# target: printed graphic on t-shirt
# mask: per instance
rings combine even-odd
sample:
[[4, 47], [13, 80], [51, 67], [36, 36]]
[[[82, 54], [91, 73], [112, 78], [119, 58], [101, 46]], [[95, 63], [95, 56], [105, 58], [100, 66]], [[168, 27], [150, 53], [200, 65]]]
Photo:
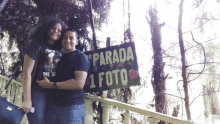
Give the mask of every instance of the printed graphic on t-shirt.
[[56, 75], [56, 70], [58, 61], [59, 62], [62, 55], [62, 54], [55, 50], [45, 49], [46, 55], [46, 60], [44, 65], [45, 67], [45, 72], [43, 72], [43, 75], [46, 77], [55, 77]]

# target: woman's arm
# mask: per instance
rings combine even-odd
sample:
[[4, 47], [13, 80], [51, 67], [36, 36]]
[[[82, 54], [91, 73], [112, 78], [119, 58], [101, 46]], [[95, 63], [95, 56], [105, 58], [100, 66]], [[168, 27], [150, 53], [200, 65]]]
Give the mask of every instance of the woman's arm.
[[31, 73], [33, 69], [35, 62], [35, 60], [34, 60], [27, 55], [25, 55], [23, 69], [22, 81], [24, 96], [24, 100], [22, 109], [27, 113], [29, 112], [32, 106], [31, 97]]

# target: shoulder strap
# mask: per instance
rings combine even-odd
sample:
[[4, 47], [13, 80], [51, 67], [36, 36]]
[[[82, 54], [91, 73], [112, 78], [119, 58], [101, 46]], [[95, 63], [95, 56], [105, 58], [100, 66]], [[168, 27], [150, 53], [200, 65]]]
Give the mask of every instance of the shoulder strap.
[[15, 74], [18, 70], [21, 64], [21, 61], [18, 66], [12, 75], [10, 79], [5, 87], [5, 91], [7, 89], [15, 75]]

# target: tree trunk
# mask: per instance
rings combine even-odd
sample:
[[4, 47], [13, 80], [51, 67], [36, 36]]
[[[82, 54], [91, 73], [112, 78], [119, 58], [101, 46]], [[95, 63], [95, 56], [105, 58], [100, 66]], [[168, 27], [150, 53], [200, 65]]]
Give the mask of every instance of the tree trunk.
[[[154, 7], [149, 10], [149, 14], [151, 21], [148, 20], [148, 21], [150, 25], [152, 38], [152, 42], [154, 57], [153, 75], [153, 80], [152, 85], [154, 90], [155, 96], [155, 101], [156, 111], [162, 113], [167, 114], [166, 102], [165, 89], [165, 76], [163, 71], [164, 65], [162, 57], [161, 40], [161, 27], [163, 24], [162, 25], [158, 23], [157, 18], [157, 11]], [[165, 124], [165, 122], [161, 121], [160, 124]]]
[[183, 41], [182, 32], [182, 22], [183, 8], [183, 4], [184, 0], [181, 0], [179, 7], [179, 22], [178, 26], [179, 40], [180, 49], [181, 55], [182, 67], [182, 71], [183, 85], [185, 96], [184, 101], [185, 99], [185, 106], [187, 118], [188, 120], [192, 120], [191, 119], [189, 104], [188, 88], [188, 84], [186, 76], [186, 66], [185, 53]]
[[95, 29], [94, 28], [94, 24], [92, 10], [92, 4], [91, 0], [88, 0], [89, 5], [90, 9], [89, 8], [90, 14], [90, 21], [93, 34], [93, 41], [94, 49], [97, 50], [96, 36]]

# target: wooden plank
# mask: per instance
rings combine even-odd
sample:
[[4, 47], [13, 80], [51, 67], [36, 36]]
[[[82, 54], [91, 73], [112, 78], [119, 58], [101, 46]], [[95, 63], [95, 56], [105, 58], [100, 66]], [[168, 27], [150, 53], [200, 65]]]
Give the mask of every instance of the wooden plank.
[[19, 99], [20, 101], [21, 97], [19, 95], [20, 93], [19, 92], [20, 86], [16, 85], [16, 88], [14, 92], [17, 92], [15, 94], [15, 98], [14, 103], [15, 105], [20, 107]]
[[3, 83], [4, 80], [1, 78], [0, 79], [0, 93], [2, 91], [2, 87]]
[[19, 103], [19, 107], [22, 107], [22, 94], [23, 88], [24, 87], [20, 86], [18, 91], [19, 97], [18, 95]]
[[13, 104], [14, 104], [15, 94], [14, 96], [15, 90], [15, 85], [17, 85], [12, 83], [11, 86], [10, 98], [10, 102]]
[[106, 98], [105, 99], [98, 96], [93, 95], [89, 94], [85, 94], [85, 96], [86, 98], [96, 100], [100, 102], [108, 104], [124, 109], [138, 113], [146, 116], [155, 118], [156, 119], [161, 120], [175, 124], [193, 124], [193, 122], [191, 122], [184, 120], [178, 119], [178, 118], [167, 115], [160, 113], [155, 112], [147, 110], [148, 109], [145, 109], [131, 105], [127, 104], [114, 100]]
[[6, 85], [6, 80], [4, 79], [2, 79], [1, 90], [1, 94], [0, 94], [4, 99], [6, 97], [6, 93], [5, 95], [6, 92], [3, 92], [2, 94], [2, 92], [4, 89]]
[[11, 84], [10, 84], [7, 90], [6, 100], [9, 102], [11, 102], [11, 97], [10, 99], [11, 95], [10, 97], [11, 91]]
[[1, 92], [4, 88], [5, 79], [0, 78], [0, 86]]
[[[4, 76], [0, 75], [0, 78], [5, 80], [8, 81], [9, 81], [9, 78]], [[22, 85], [22, 82], [19, 82], [13, 79], [12, 82], [13, 83], [15, 83], [19, 85]]]

